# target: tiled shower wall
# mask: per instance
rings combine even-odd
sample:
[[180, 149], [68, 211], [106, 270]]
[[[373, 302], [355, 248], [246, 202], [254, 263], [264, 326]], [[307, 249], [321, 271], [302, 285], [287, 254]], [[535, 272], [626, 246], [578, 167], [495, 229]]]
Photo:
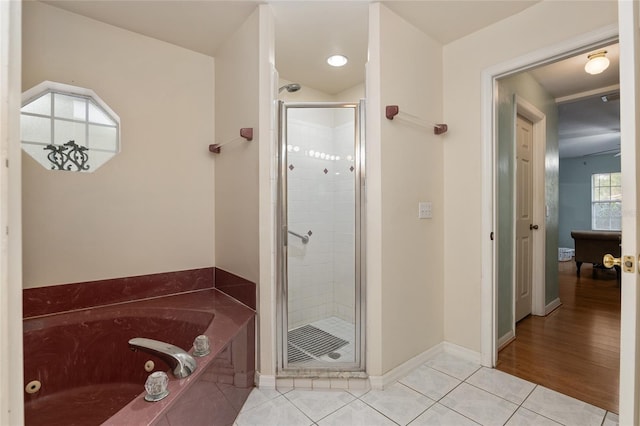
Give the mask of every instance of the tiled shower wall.
[[288, 257], [288, 277], [289, 325], [290, 329], [321, 319], [334, 316], [353, 323], [355, 298], [354, 281], [354, 234], [355, 230], [354, 189], [354, 140], [353, 109], [330, 109], [326, 110], [308, 109], [289, 109], [288, 128], [288, 229], [302, 235], [311, 232], [308, 244], [303, 244], [300, 239], [289, 234]]

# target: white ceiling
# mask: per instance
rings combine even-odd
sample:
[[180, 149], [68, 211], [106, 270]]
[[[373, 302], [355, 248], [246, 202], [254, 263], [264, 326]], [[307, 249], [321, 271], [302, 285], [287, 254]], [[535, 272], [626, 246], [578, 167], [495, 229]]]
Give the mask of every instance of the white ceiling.
[[[364, 81], [368, 34], [368, 7], [372, 0], [299, 0], [295, 1], [265, 0], [271, 6], [275, 18], [276, 66], [282, 78], [331, 94], [339, 93]], [[214, 57], [218, 49], [251, 14], [262, 1], [246, 0], [44, 0], [43, 2], [72, 12]], [[442, 44], [446, 44], [530, 7], [540, 1], [468, 0], [416, 0], [410, 1], [388, 0], [382, 2], [394, 12]], [[583, 70], [586, 54], [532, 71], [532, 75], [556, 98], [617, 84], [617, 47], [610, 47], [608, 55], [612, 62], [610, 69], [599, 76], [588, 76]], [[575, 127], [590, 123], [594, 126], [599, 117], [608, 117], [609, 122], [597, 124], [599, 133], [614, 127], [613, 118], [593, 108], [600, 105], [590, 104], [589, 114], [574, 114], [583, 120], [572, 119], [570, 128], [564, 128], [561, 120], [561, 156], [580, 155], [576, 147], [584, 146], [574, 141], [574, 149], [569, 154], [562, 148], [565, 138], [562, 133], [576, 136]], [[332, 68], [325, 64], [326, 57], [334, 53], [342, 53], [351, 60], [344, 68]], [[560, 111], [561, 117], [573, 109], [583, 108], [579, 102], [562, 105]], [[604, 151], [603, 147], [594, 145], [592, 152]]]
[[[276, 65], [282, 77], [333, 95], [364, 81], [368, 34], [368, 7], [372, 0], [333, 1], [329, 0], [301, 0], [293, 1], [267, 0], [274, 12], [276, 24]], [[48, 4], [110, 24], [212, 56], [220, 46], [249, 16], [261, 1], [247, 0], [222, 1], [212, 0], [43, 0]], [[438, 41], [445, 44], [521, 11], [540, 1], [449, 0], [401, 1], [381, 1], [399, 15]], [[349, 64], [342, 69], [332, 69], [323, 62], [331, 53], [342, 53], [350, 59]]]

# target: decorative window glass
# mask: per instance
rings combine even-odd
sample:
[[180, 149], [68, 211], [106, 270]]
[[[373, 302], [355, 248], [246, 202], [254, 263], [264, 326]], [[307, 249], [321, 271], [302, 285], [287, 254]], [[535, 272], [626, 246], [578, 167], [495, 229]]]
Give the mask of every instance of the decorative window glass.
[[24, 93], [21, 114], [22, 149], [47, 169], [68, 171], [93, 172], [117, 154], [120, 150], [120, 120], [117, 114], [92, 91], [84, 88], [46, 81]]
[[601, 173], [592, 175], [592, 230], [621, 230], [621, 202], [622, 198], [621, 185], [621, 175], [618, 171], [617, 173]]

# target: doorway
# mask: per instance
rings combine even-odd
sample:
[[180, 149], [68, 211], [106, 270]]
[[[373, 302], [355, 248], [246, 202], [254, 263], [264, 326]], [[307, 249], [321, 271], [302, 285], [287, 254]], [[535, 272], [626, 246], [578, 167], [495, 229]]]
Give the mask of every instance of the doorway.
[[[516, 257], [517, 249], [515, 230], [517, 218], [516, 196], [519, 192], [515, 184], [505, 192], [505, 186], [501, 186], [501, 175], [505, 169], [503, 161], [504, 157], [499, 153], [504, 142], [500, 140], [500, 120], [502, 113], [496, 105], [497, 128], [496, 159], [497, 164], [496, 175], [496, 197], [497, 213], [496, 228], [498, 237], [496, 247], [496, 289], [495, 293], [497, 301], [496, 318], [496, 348], [510, 341], [502, 339], [509, 327], [513, 327], [514, 335], [517, 341], [516, 321], [520, 319], [517, 315], [515, 306], [516, 290], [512, 296], [504, 293], [503, 279], [515, 282], [516, 271], [509, 269], [508, 260]], [[546, 165], [547, 184], [544, 197], [538, 206], [543, 210], [540, 226], [544, 225], [546, 255], [541, 265], [543, 288], [542, 311], [536, 315], [547, 315], [560, 305], [561, 300], [559, 288], [558, 261], [558, 166], [558, 146], [554, 146], [555, 141], [551, 139], [542, 163]], [[503, 101], [502, 82], [509, 79], [514, 86], [514, 80], [519, 79], [517, 93], [529, 93], [523, 96], [537, 105], [544, 105], [536, 95], [531, 93], [531, 87], [536, 84], [543, 86], [538, 80], [532, 65], [526, 65], [516, 72], [505, 73], [496, 81], [494, 86], [498, 91], [499, 102]], [[584, 56], [591, 51], [609, 45], [613, 40], [595, 41], [589, 46], [577, 46], [566, 51], [559, 60], [557, 55], [554, 61], [558, 62], [577, 55]], [[591, 93], [582, 93], [582, 96], [599, 96], [603, 94], [597, 91], [610, 92], [612, 87], [607, 86], [603, 87], [594, 87]], [[550, 131], [555, 127], [554, 114], [541, 107], [546, 116], [552, 118], [548, 120]], [[514, 165], [509, 171], [511, 177], [516, 175], [516, 163], [515, 142], [512, 152]], [[551, 104], [555, 107], [562, 98], [568, 95], [550, 95]], [[493, 366], [498, 365], [500, 357], [496, 349]], [[616, 369], [612, 369], [610, 374], [617, 379]], [[534, 65], [547, 65], [544, 59]], [[517, 110], [511, 110], [513, 121]], [[594, 340], [598, 337], [585, 337], [586, 340]], [[543, 364], [546, 360], [539, 358], [538, 363]], [[513, 221], [508, 220], [512, 213]], [[519, 72], [523, 68], [528, 68], [523, 72]], [[539, 225], [533, 222], [530, 226]]]
[[364, 370], [363, 342], [363, 281], [362, 272], [364, 254], [362, 241], [363, 211], [362, 205], [363, 145], [361, 126], [361, 105], [350, 103], [288, 103], [280, 102], [279, 163], [279, 218], [280, 224], [278, 297], [279, 345], [278, 357], [279, 375], [328, 374]]

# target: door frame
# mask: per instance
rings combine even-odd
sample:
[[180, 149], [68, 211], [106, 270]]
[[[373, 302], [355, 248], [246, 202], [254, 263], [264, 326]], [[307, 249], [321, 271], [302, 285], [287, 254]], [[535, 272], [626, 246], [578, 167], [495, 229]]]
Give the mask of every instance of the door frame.
[[0, 368], [0, 424], [20, 425], [24, 423], [23, 385], [22, 302], [22, 272], [21, 165], [20, 126], [21, 89], [22, 3], [16, 1], [0, 2], [0, 63], [2, 67], [0, 74], [0, 258], [0, 358], [4, 360]]
[[[638, 51], [640, 44], [640, 6], [637, 1], [622, 1], [618, 1], [618, 16], [620, 47], [620, 86], [625, 95], [620, 98], [620, 107], [621, 152], [625, 153], [621, 158], [622, 188], [633, 187], [637, 190], [624, 192], [622, 222], [622, 256], [630, 255], [637, 260], [640, 249], [637, 188], [638, 182], [638, 165], [639, 161], [637, 144], [639, 136], [638, 120], [640, 119], [640, 97], [638, 85], [640, 81], [640, 55]], [[640, 270], [635, 265], [632, 273], [622, 273], [620, 351], [619, 416], [620, 424], [632, 424], [637, 425], [640, 421], [640, 379], [638, 375], [638, 367], [640, 360], [637, 335], [638, 331], [638, 310], [640, 306], [639, 275]]]
[[[532, 302], [531, 311], [532, 315], [542, 316], [546, 315], [545, 290], [545, 282], [546, 226], [545, 186], [546, 180], [545, 171], [546, 135], [546, 115], [532, 104], [522, 97], [515, 94], [515, 103], [514, 126], [517, 115], [521, 115], [533, 124], [533, 186], [532, 198], [533, 212], [533, 222], [540, 227], [532, 236], [533, 249], [532, 270]], [[514, 298], [512, 330], [515, 337], [515, 322], [516, 268], [514, 268], [513, 291]], [[514, 265], [517, 260], [514, 247], [513, 253]], [[513, 219], [515, 229], [516, 214]], [[514, 180], [517, 180], [517, 175], [514, 175]], [[516, 186], [514, 181], [514, 191]]]
[[481, 311], [481, 361], [484, 366], [495, 367], [497, 362], [498, 342], [497, 317], [498, 313], [497, 296], [497, 247], [495, 235], [498, 229], [497, 219], [497, 134], [495, 101], [498, 90], [498, 79], [553, 62], [566, 57], [585, 52], [618, 40], [618, 25], [610, 25], [599, 29], [523, 55], [495, 65], [483, 70], [481, 77], [482, 121], [482, 215], [481, 223], [483, 239], [482, 244]]

